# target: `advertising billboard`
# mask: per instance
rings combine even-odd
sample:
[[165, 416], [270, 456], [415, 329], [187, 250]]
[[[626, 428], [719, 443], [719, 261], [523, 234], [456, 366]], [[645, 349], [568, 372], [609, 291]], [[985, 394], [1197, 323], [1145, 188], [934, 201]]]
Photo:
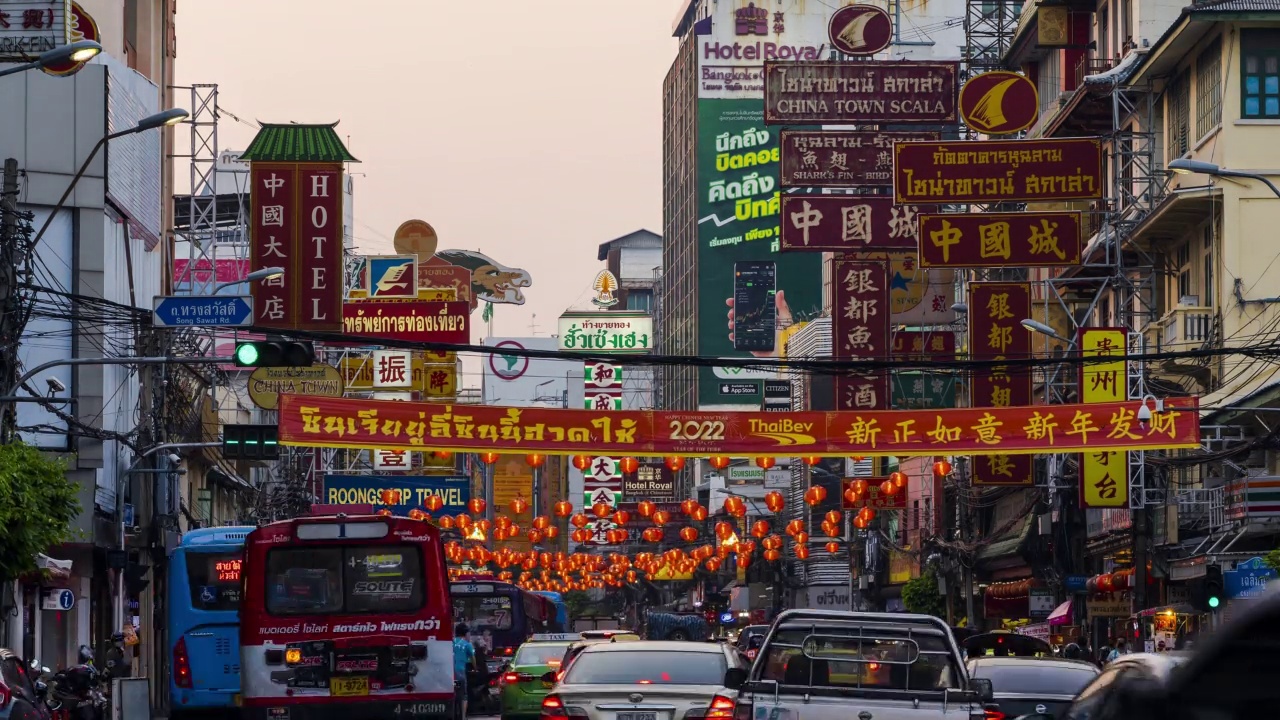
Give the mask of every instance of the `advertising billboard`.
[[[471, 494], [470, 479], [464, 476], [399, 476], [377, 475], [326, 475], [323, 479], [323, 504], [334, 505], [372, 505], [380, 508], [385, 507], [397, 515], [407, 515], [410, 510], [416, 509], [438, 516], [466, 513]], [[444, 504], [437, 513], [429, 513], [426, 507], [426, 499], [432, 495], [441, 497]]]
[[[729, 358], [778, 357], [791, 333], [822, 311], [821, 258], [817, 253], [780, 253], [780, 194], [776, 185], [779, 168], [779, 131], [763, 126], [763, 109], [759, 100], [707, 99], [699, 100], [697, 149], [698, 233], [698, 355]], [[726, 405], [759, 405], [762, 397], [757, 386], [749, 393], [739, 393], [741, 383], [720, 383], [710, 368], [700, 368], [698, 401], [700, 407]]]

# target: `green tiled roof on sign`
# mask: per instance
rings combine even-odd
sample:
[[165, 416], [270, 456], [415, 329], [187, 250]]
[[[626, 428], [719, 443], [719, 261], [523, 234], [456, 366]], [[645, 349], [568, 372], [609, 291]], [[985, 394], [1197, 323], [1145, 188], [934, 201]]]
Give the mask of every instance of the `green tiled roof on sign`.
[[335, 131], [336, 124], [270, 124], [260, 123], [260, 130], [240, 157], [240, 161], [343, 163], [360, 161], [351, 155]]

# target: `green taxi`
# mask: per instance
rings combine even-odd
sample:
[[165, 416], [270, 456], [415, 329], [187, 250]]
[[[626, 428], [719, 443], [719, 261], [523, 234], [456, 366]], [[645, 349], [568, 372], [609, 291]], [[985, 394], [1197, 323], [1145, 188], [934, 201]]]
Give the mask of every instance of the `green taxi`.
[[542, 702], [554, 683], [544, 682], [543, 677], [547, 672], [558, 672], [566, 650], [572, 643], [582, 640], [582, 635], [575, 633], [535, 634], [517, 649], [510, 664], [503, 672], [499, 681], [502, 720], [514, 720], [540, 716]]

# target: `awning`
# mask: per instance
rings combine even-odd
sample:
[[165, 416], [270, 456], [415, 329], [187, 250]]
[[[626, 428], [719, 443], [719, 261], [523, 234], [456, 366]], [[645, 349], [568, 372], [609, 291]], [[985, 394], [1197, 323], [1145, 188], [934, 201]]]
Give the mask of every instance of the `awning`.
[[1066, 625], [1070, 623], [1073, 617], [1072, 612], [1073, 605], [1072, 600], [1068, 600], [1055, 608], [1049, 616], [1047, 621], [1050, 626]]
[[70, 577], [73, 565], [73, 561], [69, 560], [58, 560], [43, 554], [37, 554], [36, 560], [38, 568], [46, 573], [49, 578], [66, 579]]
[[1021, 523], [1016, 524], [992, 542], [978, 549], [976, 559], [981, 562], [995, 560], [999, 558], [1018, 554], [1031, 533], [1032, 527], [1036, 517], [1033, 513], [1029, 513]]

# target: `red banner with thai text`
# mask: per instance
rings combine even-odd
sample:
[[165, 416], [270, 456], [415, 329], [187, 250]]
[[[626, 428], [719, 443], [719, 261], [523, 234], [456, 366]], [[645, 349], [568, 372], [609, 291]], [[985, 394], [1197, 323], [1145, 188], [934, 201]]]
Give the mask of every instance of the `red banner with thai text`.
[[[976, 282], [970, 284], [969, 308], [971, 359], [997, 361], [1015, 359], [1023, 360], [1032, 357], [1031, 333], [1019, 323], [1032, 316], [1031, 286], [1027, 283]], [[990, 369], [975, 371], [971, 381], [971, 406], [976, 407], [1004, 407], [1029, 405], [1032, 401], [1032, 380], [1030, 368], [996, 365]], [[1024, 486], [1033, 484], [1033, 458], [1026, 456], [1016, 457], [1003, 454], [992, 454], [974, 458], [972, 478], [975, 485], [1015, 485]]]
[[1067, 139], [909, 142], [895, 144], [894, 197], [899, 204], [988, 203], [1006, 201], [1090, 200], [1101, 199], [1104, 188], [1101, 141], [1097, 138], [1065, 138]]
[[781, 412], [697, 412], [607, 411], [444, 404], [290, 395], [279, 396], [279, 440], [283, 445], [367, 449], [433, 449], [457, 451], [634, 456], [858, 456], [921, 456], [988, 453], [996, 450], [1009, 454], [1078, 452], [1106, 449], [1171, 449], [1200, 447], [1197, 398], [1170, 398], [1148, 423], [1136, 420], [1141, 401], [1098, 404], [889, 411]]

